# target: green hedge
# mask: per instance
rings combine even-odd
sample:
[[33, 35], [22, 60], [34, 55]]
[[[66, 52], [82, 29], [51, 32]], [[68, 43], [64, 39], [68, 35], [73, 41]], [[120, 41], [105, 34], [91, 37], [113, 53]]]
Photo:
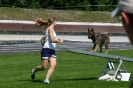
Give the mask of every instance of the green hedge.
[[37, 8], [52, 9], [61, 9], [72, 10], [70, 9], [75, 10], [91, 11], [110, 11], [115, 8], [118, 3], [118, 0], [1, 0], [0, 3], [0, 7], [13, 7], [28, 8]]

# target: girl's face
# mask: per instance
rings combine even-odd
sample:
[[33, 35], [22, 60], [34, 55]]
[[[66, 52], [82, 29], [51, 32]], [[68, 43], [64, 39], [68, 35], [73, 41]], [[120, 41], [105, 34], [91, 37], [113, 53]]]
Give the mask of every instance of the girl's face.
[[56, 25], [56, 19], [54, 22], [54, 25]]

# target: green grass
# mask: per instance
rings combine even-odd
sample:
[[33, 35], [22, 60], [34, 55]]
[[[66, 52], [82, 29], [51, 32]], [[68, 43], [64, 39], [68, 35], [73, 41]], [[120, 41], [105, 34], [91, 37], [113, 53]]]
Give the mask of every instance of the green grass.
[[99, 22], [112, 23], [116, 23], [121, 22], [119, 21], [115, 18], [111, 18], [111, 12], [106, 12], [102, 11], [104, 12], [100, 11], [102, 12], [96, 11], [81, 11], [65, 10], [51, 10], [41, 9], [43, 10], [37, 9], [29, 9], [15, 8], [11, 8], [1, 7], [0, 10], [0, 19], [3, 20], [28, 20], [33, 21], [34, 19], [40, 17], [38, 18], [42, 18], [46, 20], [47, 20], [49, 16], [53, 16], [58, 20], [56, 21], [67, 22]]
[[126, 57], [133, 58], [133, 55], [132, 54], [133, 50], [117, 50], [113, 51], [115, 50], [110, 50], [108, 54], [110, 54], [120, 56]]
[[[40, 54], [38, 53], [30, 53], [24, 54], [26, 53], [16, 54], [0, 54], [0, 88], [128, 88], [130, 81], [127, 82], [121, 81], [116, 82], [112, 81], [99, 81], [98, 79], [101, 74], [107, 59], [102, 58], [98, 57], [80, 54], [68, 52], [60, 52], [60, 55], [58, 51], [57, 54], [57, 67], [55, 71], [50, 80], [50, 81], [54, 83], [54, 84], [49, 85], [43, 84], [43, 81], [45, 77], [47, 70], [36, 73], [36, 77], [34, 81], [31, 80], [30, 75], [31, 69], [36, 67], [36, 66], [40, 65]], [[130, 62], [124, 62], [124, 64], [128, 72], [132, 72], [132, 63]], [[132, 53], [130, 52], [126, 51], [128, 52], [126, 53]]]

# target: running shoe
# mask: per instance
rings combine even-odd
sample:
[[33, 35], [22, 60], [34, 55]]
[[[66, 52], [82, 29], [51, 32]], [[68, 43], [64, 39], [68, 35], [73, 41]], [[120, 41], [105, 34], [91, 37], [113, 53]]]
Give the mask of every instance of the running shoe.
[[35, 75], [34, 70], [36, 69], [32, 69], [31, 74], [31, 79], [34, 80], [35, 79]]

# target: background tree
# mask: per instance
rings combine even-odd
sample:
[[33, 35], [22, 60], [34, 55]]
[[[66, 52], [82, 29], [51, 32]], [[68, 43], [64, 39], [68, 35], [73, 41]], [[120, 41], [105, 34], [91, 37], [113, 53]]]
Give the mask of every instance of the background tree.
[[29, 8], [38, 8], [53, 9], [69, 9], [80, 10], [89, 11], [87, 10], [92, 11], [110, 11], [116, 7], [114, 6], [118, 4], [118, 0], [0, 0], [0, 7], [14, 7]]

